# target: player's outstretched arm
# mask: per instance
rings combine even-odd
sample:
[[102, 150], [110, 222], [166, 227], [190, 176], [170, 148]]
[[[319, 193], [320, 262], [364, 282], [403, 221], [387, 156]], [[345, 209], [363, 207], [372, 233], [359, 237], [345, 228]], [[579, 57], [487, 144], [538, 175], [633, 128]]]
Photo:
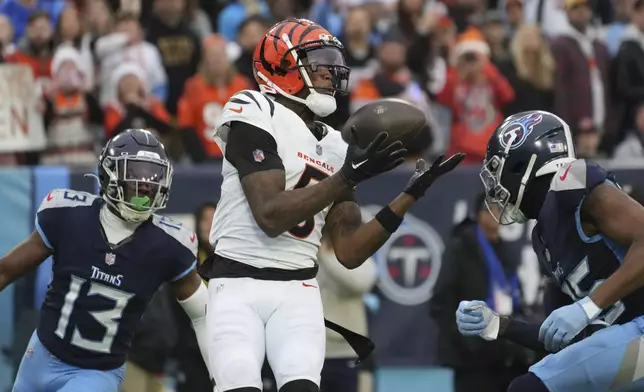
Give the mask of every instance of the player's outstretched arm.
[[456, 321], [459, 332], [464, 336], [477, 336], [489, 341], [496, 340], [502, 338], [539, 352], [549, 352], [546, 348], [543, 342], [539, 341], [539, 334], [540, 324], [535, 324], [518, 321], [506, 316], [500, 316], [489, 308], [485, 302], [481, 301], [461, 301], [456, 312]]
[[405, 190], [377, 214], [375, 218], [365, 224], [362, 223], [360, 207], [353, 201], [345, 201], [334, 205], [327, 216], [325, 229], [329, 234], [338, 260], [346, 267], [350, 269], [358, 267], [381, 247], [397, 229], [402, 222], [405, 214], [417, 200], [421, 198], [428, 187], [440, 176], [454, 169], [464, 158], [466, 154], [456, 154], [445, 161], [440, 157], [429, 167], [423, 159], [418, 160], [417, 167]]
[[191, 320], [194, 328], [200, 350], [205, 363], [207, 367], [209, 366], [208, 357], [208, 338], [206, 324], [206, 319], [208, 295], [207, 289], [203, 282], [195, 270], [193, 270], [184, 277], [170, 283], [171, 289], [182, 307]]
[[620, 266], [615, 272], [592, 292], [589, 297], [595, 307], [601, 309], [609, 307], [644, 285], [644, 208], [620, 189], [613, 185], [605, 182], [592, 190], [588, 195], [582, 206], [582, 221], [591, 223], [598, 232], [607, 237], [628, 248]]
[[[389, 170], [401, 163], [404, 150], [399, 142], [387, 145], [385, 133], [375, 139], [366, 150], [359, 149], [354, 145], [350, 145], [344, 165], [336, 174], [323, 179], [315, 185], [298, 187], [292, 190], [287, 190], [283, 163], [277, 151], [277, 144], [272, 135], [257, 127], [245, 123], [233, 122], [230, 129], [226, 149], [226, 159], [237, 169], [243, 190], [254, 218], [261, 229], [270, 237], [275, 237], [307, 220], [331, 204], [361, 181], [383, 171]], [[260, 155], [254, 158], [253, 151]]]
[[52, 250], [48, 248], [38, 232], [35, 230], [25, 240], [0, 259], [0, 291], [17, 279], [21, 277], [33, 268], [40, 264], [52, 254]]

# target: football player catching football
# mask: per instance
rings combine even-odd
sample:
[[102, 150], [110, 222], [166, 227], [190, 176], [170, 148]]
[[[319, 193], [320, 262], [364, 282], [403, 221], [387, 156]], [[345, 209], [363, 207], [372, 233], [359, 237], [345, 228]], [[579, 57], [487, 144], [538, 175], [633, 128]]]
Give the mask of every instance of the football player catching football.
[[362, 224], [360, 207], [355, 200], [354, 189], [361, 182], [402, 164], [405, 150], [400, 142], [388, 142], [386, 133], [381, 133], [363, 150], [352, 141], [347, 145], [339, 132], [314, 118], [327, 116], [336, 110], [335, 94], [346, 94], [349, 75], [342, 44], [321, 26], [305, 19], [293, 19], [278, 23], [267, 32], [254, 52], [253, 68], [262, 92], [241, 91], [227, 101], [214, 137], [224, 153], [221, 193], [210, 236], [214, 253], [200, 268], [201, 275], [209, 281], [209, 300], [207, 322], [209, 337], [209, 366], [219, 392], [257, 392], [262, 390], [261, 368], [266, 356], [274, 373], [279, 392], [319, 392], [320, 375], [325, 355], [325, 324], [316, 275], [316, 258], [322, 234], [329, 235], [339, 261], [347, 268], [356, 268], [383, 245], [401, 223], [406, 212], [436, 179], [456, 167], [465, 155], [458, 154], [447, 160], [440, 158], [430, 166], [421, 159], [405, 190], [368, 223]]

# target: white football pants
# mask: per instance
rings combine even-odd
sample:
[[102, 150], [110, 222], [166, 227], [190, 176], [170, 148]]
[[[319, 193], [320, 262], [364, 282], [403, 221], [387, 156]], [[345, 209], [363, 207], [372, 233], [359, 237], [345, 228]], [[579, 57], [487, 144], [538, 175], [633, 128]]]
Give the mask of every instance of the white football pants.
[[301, 379], [309, 380], [319, 385], [325, 354], [325, 331], [323, 309], [317, 281], [313, 279], [305, 281], [267, 281], [248, 278], [217, 278], [208, 281], [209, 301], [207, 313], [207, 325], [209, 336], [208, 358], [210, 370], [217, 386], [217, 390], [222, 392], [243, 387], [254, 387], [262, 390], [261, 369], [266, 355], [273, 371], [278, 388], [291, 381]]

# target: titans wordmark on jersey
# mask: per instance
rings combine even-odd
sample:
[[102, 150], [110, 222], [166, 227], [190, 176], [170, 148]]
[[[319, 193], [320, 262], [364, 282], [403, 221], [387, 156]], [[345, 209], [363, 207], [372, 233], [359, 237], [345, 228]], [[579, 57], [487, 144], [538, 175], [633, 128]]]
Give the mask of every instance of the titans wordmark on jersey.
[[179, 279], [195, 268], [197, 245], [194, 233], [167, 219], [156, 215], [141, 225], [132, 236], [116, 246], [110, 246], [104, 236], [99, 217], [103, 199], [88, 193], [62, 189], [52, 191], [44, 200], [38, 209], [35, 226], [46, 245], [53, 252], [53, 275], [47, 291], [37, 332], [42, 344], [53, 354], [64, 362], [78, 367], [105, 370], [116, 368], [124, 363], [134, 332], [149, 301], [162, 283]]
[[[583, 298], [613, 273], [619, 266], [626, 251], [613, 240], [600, 234], [589, 237], [584, 231], [581, 224], [581, 206], [587, 194], [599, 185], [605, 183], [618, 186], [613, 176], [596, 164], [581, 159], [563, 167], [555, 174], [532, 235], [533, 246], [540, 261], [545, 268], [559, 284], [562, 290], [575, 301]], [[608, 324], [624, 323], [644, 314], [644, 289], [639, 289], [603, 312], [598, 319]]]
[[[210, 239], [218, 255], [259, 268], [268, 267], [287, 269], [298, 269], [314, 267], [326, 216], [331, 206], [327, 207], [310, 219], [274, 238], [268, 237], [257, 225], [244, 195], [237, 170], [231, 163], [224, 159], [222, 169], [223, 180], [220, 198], [213, 222]], [[277, 151], [285, 169], [286, 189], [291, 190], [312, 185], [339, 171], [345, 159], [347, 146], [339, 132], [324, 124], [327, 129], [326, 135], [318, 141], [300, 117], [291, 110], [259, 92], [245, 90], [232, 97], [225, 106], [214, 138], [224, 153], [231, 122], [243, 122], [264, 130], [273, 137], [277, 145]], [[253, 151], [254, 160], [264, 160], [263, 151]]]

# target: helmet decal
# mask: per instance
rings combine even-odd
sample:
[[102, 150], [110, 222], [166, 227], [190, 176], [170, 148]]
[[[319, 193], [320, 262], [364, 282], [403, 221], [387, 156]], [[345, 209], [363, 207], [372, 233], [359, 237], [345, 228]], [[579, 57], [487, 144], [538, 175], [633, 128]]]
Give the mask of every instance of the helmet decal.
[[532, 133], [534, 126], [540, 123], [543, 119], [543, 115], [540, 113], [530, 113], [520, 118], [512, 121], [507, 124], [502, 125], [503, 129], [499, 135], [499, 143], [504, 150], [508, 150], [508, 144], [510, 145], [509, 149], [513, 150], [521, 146], [526, 141], [528, 136]]

